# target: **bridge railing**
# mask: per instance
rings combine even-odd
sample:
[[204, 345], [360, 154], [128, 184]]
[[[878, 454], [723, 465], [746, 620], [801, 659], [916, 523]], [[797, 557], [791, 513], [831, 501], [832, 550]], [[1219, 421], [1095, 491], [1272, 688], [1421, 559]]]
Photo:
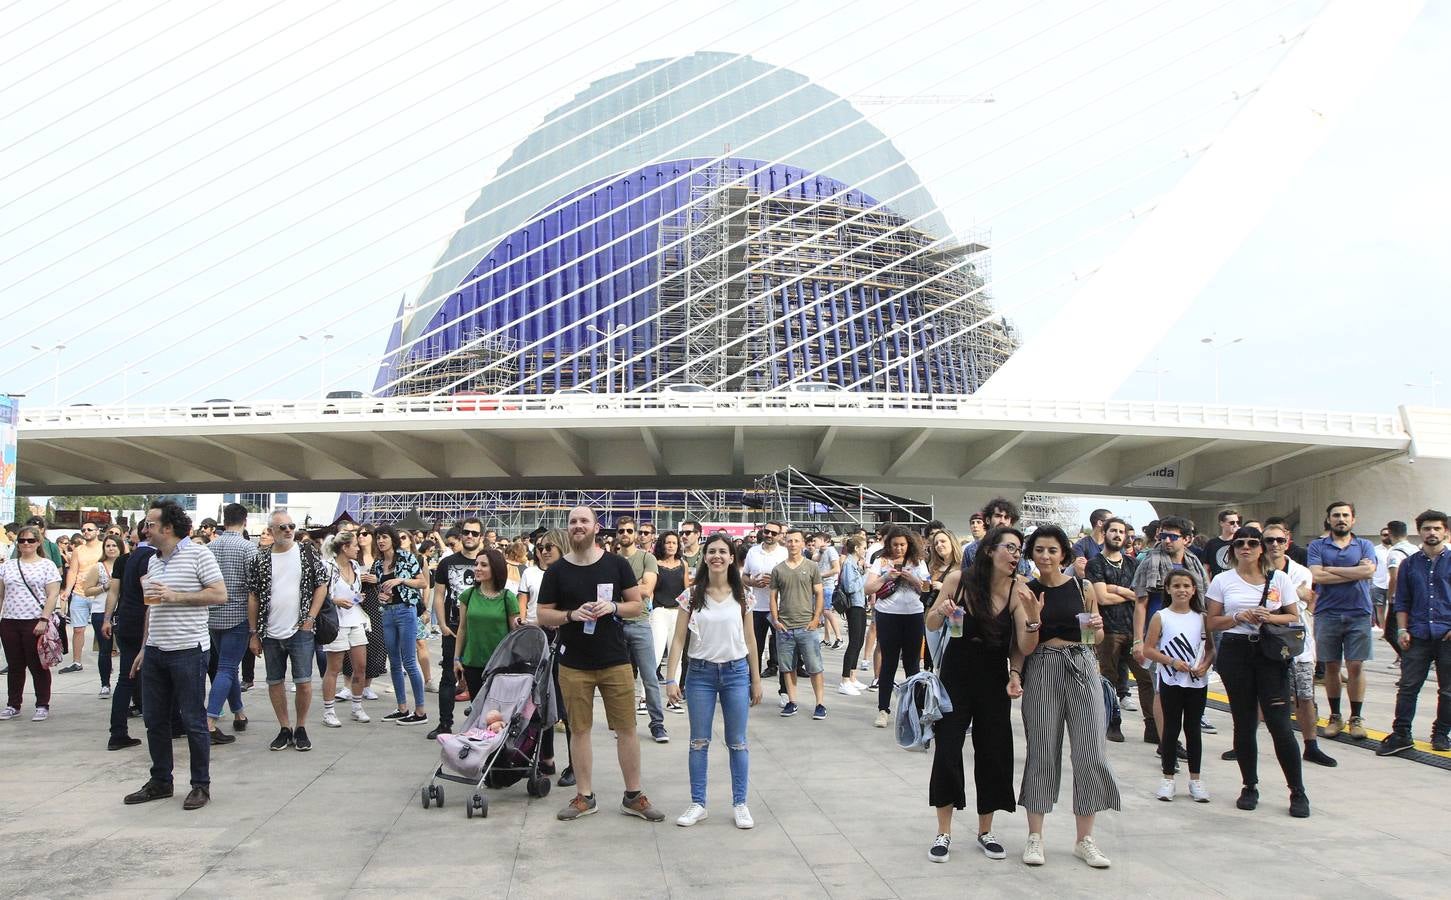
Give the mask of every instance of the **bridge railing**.
[[371, 419], [472, 417], [597, 418], [613, 415], [739, 414], [792, 412], [827, 417], [849, 414], [878, 418], [904, 414], [954, 417], [1012, 428], [1015, 423], [1178, 428], [1186, 427], [1367, 437], [1405, 438], [1406, 434], [1401, 418], [1395, 415], [1194, 403], [987, 398], [970, 395], [838, 392], [822, 393], [788, 392], [667, 392], [657, 393], [522, 395], [471, 394], [427, 397], [393, 397], [290, 401], [214, 401], [156, 405], [22, 407], [20, 427], [54, 430], [250, 423]]

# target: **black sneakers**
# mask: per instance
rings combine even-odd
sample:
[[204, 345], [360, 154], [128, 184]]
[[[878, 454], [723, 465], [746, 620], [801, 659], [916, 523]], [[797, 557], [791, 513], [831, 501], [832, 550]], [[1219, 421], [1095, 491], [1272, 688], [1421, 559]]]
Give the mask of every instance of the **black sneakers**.
[[293, 742], [293, 733], [291, 728], [287, 727], [282, 727], [275, 739], [269, 744], [269, 749], [273, 751], [279, 751], [287, 749]]
[[1305, 790], [1303, 788], [1292, 790], [1290, 794], [1289, 807], [1289, 813], [1292, 817], [1301, 818], [1308, 818], [1310, 815], [1310, 805]]
[[1241, 810], [1250, 811], [1256, 809], [1259, 797], [1257, 789], [1248, 785], [1243, 787], [1240, 795], [1236, 803], [1237, 807]]
[[938, 863], [943, 863], [948, 862], [951, 838], [949, 834], [938, 834], [935, 838], [929, 850], [929, 860]]
[[1396, 755], [1414, 749], [1414, 742], [1410, 737], [1403, 734], [1393, 732], [1383, 739], [1376, 750], [1376, 755], [1384, 757]]
[[1312, 763], [1327, 767], [1335, 767], [1338, 765], [1337, 761], [1321, 751], [1318, 746], [1307, 747], [1303, 753], [1303, 760]]
[[413, 725], [426, 724], [429, 716], [425, 713], [412, 713], [397, 719], [397, 724], [402, 725]]
[[312, 744], [308, 736], [304, 727], [299, 726], [293, 733], [293, 746], [298, 751], [306, 752], [312, 750]]

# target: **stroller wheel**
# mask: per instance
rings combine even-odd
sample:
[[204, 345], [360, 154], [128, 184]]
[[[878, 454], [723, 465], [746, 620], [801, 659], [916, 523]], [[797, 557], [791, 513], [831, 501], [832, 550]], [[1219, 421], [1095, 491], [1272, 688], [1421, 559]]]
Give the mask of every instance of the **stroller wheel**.
[[472, 795], [470, 809], [478, 810], [481, 817], [487, 818], [488, 814], [488, 799], [480, 793], [476, 792], [473, 796]]
[[474, 815], [474, 808], [471, 802], [465, 806], [466, 814], [466, 818], [472, 819]]
[[445, 801], [444, 789], [442, 785], [436, 785], [433, 787], [434, 795], [434, 799], [437, 806], [441, 808], [445, 805], [444, 801]]
[[427, 785], [421, 789], [421, 799], [423, 808], [428, 809], [430, 805], [429, 787]]

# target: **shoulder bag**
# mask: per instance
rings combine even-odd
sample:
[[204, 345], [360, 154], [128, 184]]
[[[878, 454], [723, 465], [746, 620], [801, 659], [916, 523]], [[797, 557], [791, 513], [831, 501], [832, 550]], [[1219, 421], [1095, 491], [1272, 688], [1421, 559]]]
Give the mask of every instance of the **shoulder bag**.
[[[1251, 638], [1257, 642], [1262, 654], [1272, 661], [1288, 663], [1305, 651], [1306, 627], [1302, 622], [1286, 625], [1267, 623], [1261, 625], [1257, 636]], [[1265, 608], [1274, 573], [1270, 573], [1266, 578], [1259, 605]]]
[[[47, 668], [53, 668], [63, 661], [66, 648], [62, 640], [63, 625], [58, 612], [53, 611], [48, 621], [45, 633], [37, 637], [37, 651], [41, 664]], [[15, 564], [28, 590], [40, 606], [42, 615], [44, 614], [45, 600], [31, 584], [20, 561], [16, 559]]]

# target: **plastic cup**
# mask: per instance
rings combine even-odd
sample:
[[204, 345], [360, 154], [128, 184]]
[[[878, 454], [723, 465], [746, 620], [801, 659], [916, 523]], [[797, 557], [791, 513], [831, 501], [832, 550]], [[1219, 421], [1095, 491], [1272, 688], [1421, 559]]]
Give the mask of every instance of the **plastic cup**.
[[965, 610], [960, 607], [956, 607], [951, 612], [948, 619], [948, 634], [950, 638], [958, 638], [962, 637], [964, 632], [963, 627], [965, 616]]
[[1096, 630], [1090, 624], [1093, 615], [1086, 613], [1078, 613], [1077, 618], [1080, 628], [1080, 639], [1082, 643], [1089, 644], [1095, 644], [1097, 639]]

